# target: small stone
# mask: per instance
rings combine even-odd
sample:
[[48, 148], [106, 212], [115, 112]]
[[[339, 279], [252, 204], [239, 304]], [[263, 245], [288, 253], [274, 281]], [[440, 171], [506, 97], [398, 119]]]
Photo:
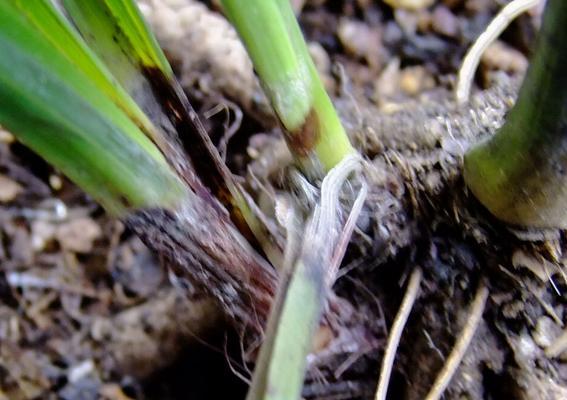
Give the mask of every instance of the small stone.
[[536, 328], [532, 333], [532, 337], [537, 345], [542, 348], [546, 348], [550, 346], [554, 341], [561, 333], [561, 329], [550, 317], [544, 316], [539, 318], [536, 324]]
[[530, 364], [533, 360], [537, 358], [540, 353], [537, 345], [527, 333], [525, 333], [516, 338], [515, 343], [515, 354], [516, 358], [520, 358], [523, 363]]
[[528, 60], [521, 52], [500, 41], [494, 41], [486, 50], [482, 56], [481, 61], [484, 67], [493, 70], [500, 70], [512, 73], [522, 73], [526, 71], [528, 66]]
[[394, 21], [388, 21], [385, 25], [382, 35], [383, 44], [387, 47], [394, 47], [399, 46], [402, 42], [404, 38], [404, 34], [400, 26]]
[[337, 32], [339, 39], [347, 52], [354, 56], [364, 59], [370, 67], [378, 68], [382, 60], [380, 55], [382, 46], [380, 30], [361, 22], [345, 18], [340, 20]]
[[0, 175], [0, 203], [7, 203], [12, 201], [22, 192], [23, 188], [16, 182], [10, 178], [4, 175]]
[[314, 42], [310, 42], [308, 45], [308, 50], [312, 58], [316, 68], [327, 90], [332, 90], [335, 80], [330, 76], [331, 68], [331, 61], [329, 56], [326, 51], [320, 43]]
[[432, 26], [433, 14], [427, 10], [423, 10], [416, 14], [417, 16], [417, 31], [422, 34], [429, 34], [432, 29]]
[[334, 336], [333, 331], [329, 327], [325, 326], [321, 326], [317, 331], [314, 336], [313, 341], [313, 348], [315, 352], [323, 351], [331, 342]]
[[373, 99], [378, 102], [382, 102], [387, 99], [393, 97], [399, 91], [400, 79], [400, 62], [399, 58], [393, 58], [383, 70], [378, 79], [374, 83], [374, 90]]
[[3, 143], [9, 144], [14, 142], [15, 140], [14, 136], [9, 132], [5, 130], [0, 126], [0, 142]]
[[416, 11], [417, 10], [421, 10], [430, 6], [434, 4], [435, 0], [384, 0], [385, 3], [396, 9], [404, 9]]
[[63, 182], [62, 178], [58, 175], [53, 174], [49, 176], [49, 182], [50, 186], [53, 190], [58, 191], [62, 188], [63, 184]]
[[63, 249], [71, 252], [80, 253], [87, 253], [92, 250], [94, 241], [102, 236], [102, 231], [99, 225], [90, 218], [78, 218], [65, 223], [57, 227], [56, 237]]
[[32, 248], [35, 252], [39, 252], [45, 249], [48, 243], [54, 239], [55, 234], [56, 230], [56, 226], [49, 222], [45, 220], [41, 219], [37, 219], [32, 222], [30, 227], [31, 233], [31, 242]]
[[308, 46], [308, 50], [311, 56], [318, 71], [325, 74], [330, 72], [331, 67], [331, 62], [329, 56], [323, 46], [317, 42], [309, 42]]
[[400, 76], [400, 86], [403, 91], [410, 96], [414, 96], [427, 89], [430, 89], [434, 87], [435, 83], [431, 75], [427, 72], [425, 68], [421, 66], [411, 66], [413, 67], [408, 67], [402, 70]]
[[70, 367], [68, 373], [68, 381], [71, 383], [75, 383], [83, 379], [92, 374], [95, 369], [94, 363], [92, 359], [89, 359], [84, 361]]
[[468, 0], [464, 2], [464, 6], [466, 10], [472, 14], [486, 13], [486, 9], [487, 10], [491, 8], [494, 2], [494, 0]]
[[436, 32], [442, 35], [449, 37], [455, 37], [459, 34], [460, 28], [458, 19], [447, 7], [443, 6], [437, 6], [434, 11], [432, 17], [432, 29]]
[[398, 9], [394, 11], [394, 18], [397, 23], [403, 32], [407, 35], [411, 35], [415, 34], [418, 27], [420, 16], [416, 13], [402, 9]]

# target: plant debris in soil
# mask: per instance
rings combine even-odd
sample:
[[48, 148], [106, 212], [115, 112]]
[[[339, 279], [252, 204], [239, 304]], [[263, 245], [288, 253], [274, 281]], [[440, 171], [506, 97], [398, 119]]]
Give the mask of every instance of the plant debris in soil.
[[[389, 386], [389, 399], [424, 399], [448, 358], [465, 323], [478, 286], [485, 285], [489, 292], [483, 315], [472, 342], [444, 395], [448, 399], [567, 399], [565, 233], [517, 231], [496, 222], [467, 192], [459, 172], [463, 153], [472, 143], [495, 132], [513, 103], [539, 23], [541, 6], [518, 18], [485, 53], [476, 76], [476, 89], [467, 105], [456, 106], [451, 90], [465, 52], [506, 1], [486, 0], [300, 0], [293, 3], [317, 65], [356, 147], [367, 157], [368, 199], [335, 287], [337, 294], [349, 300], [365, 316], [371, 338], [363, 344], [343, 342], [312, 364], [303, 395], [310, 399], [371, 399], [374, 395], [386, 340], [404, 294], [407, 278], [416, 266], [423, 270], [419, 293], [401, 337]], [[186, 295], [189, 283], [170, 278], [157, 260], [123, 225], [110, 217], [73, 185], [0, 128], [0, 399], [71, 399], [220, 398], [228, 393], [242, 399], [246, 388], [233, 374], [249, 376], [248, 365], [243, 363], [238, 337], [227, 328], [213, 303], [207, 298]], [[241, 44], [213, 1], [173, 0], [138, 0], [196, 106], [200, 108], [213, 139], [227, 147], [227, 162], [246, 182], [260, 208], [270, 210], [272, 193], [284, 189], [277, 178], [290, 158]], [[226, 130], [234, 137], [222, 142]], [[209, 112], [219, 104], [223, 112]]]

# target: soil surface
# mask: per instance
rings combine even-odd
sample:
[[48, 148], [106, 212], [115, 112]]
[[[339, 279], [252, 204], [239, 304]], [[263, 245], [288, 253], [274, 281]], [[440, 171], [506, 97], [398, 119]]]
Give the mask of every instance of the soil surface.
[[[310, 367], [303, 397], [315, 399], [373, 399], [385, 344], [406, 289], [408, 278], [416, 267], [423, 272], [419, 293], [397, 351], [389, 392], [389, 399], [423, 399], [434, 383], [469, 318], [476, 293], [486, 287], [488, 295], [480, 323], [463, 360], [443, 396], [447, 399], [567, 399], [567, 365], [565, 235], [562, 231], [528, 231], [504, 225], [487, 213], [466, 189], [461, 176], [462, 155], [471, 145], [493, 134], [503, 124], [507, 110], [512, 106], [538, 29], [541, 7], [517, 18], [483, 57], [468, 104], [457, 106], [453, 99], [453, 88], [464, 53], [507, 0], [293, 0], [294, 5], [315, 61], [355, 146], [365, 157], [364, 175], [369, 185], [369, 194], [334, 288], [337, 295], [354, 306], [360, 322], [347, 340], [335, 340], [323, 347]], [[69, 181], [16, 141], [9, 133], [0, 130], [0, 399], [190, 399], [244, 398], [252, 364], [246, 364], [240, 337], [225, 322], [214, 303], [185, 282], [169, 274], [163, 263], [117, 220], [108, 215]], [[271, 193], [290, 189], [281, 177], [291, 159], [239, 41], [213, 1], [173, 0], [138, 0], [221, 153], [269, 219], [272, 214]]]

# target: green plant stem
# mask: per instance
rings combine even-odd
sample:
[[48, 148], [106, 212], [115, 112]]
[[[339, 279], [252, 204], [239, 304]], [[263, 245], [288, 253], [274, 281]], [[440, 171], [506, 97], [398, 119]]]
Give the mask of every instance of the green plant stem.
[[222, 0], [224, 11], [236, 28], [245, 44], [264, 88], [285, 132], [288, 144], [301, 163], [309, 169], [320, 163], [326, 173], [346, 156], [354, 151], [335, 110], [325, 90], [310, 56], [305, 42], [288, 0]]
[[548, 0], [535, 53], [515, 105], [510, 112], [506, 123], [496, 135], [470, 150], [465, 157], [464, 174], [466, 183], [474, 194], [490, 212], [503, 221], [522, 226], [544, 228], [567, 228], [567, 75], [565, 71], [567, 64], [567, 47], [564, 42], [567, 37], [567, 3], [563, 0]]
[[324, 270], [320, 263], [313, 261], [306, 263], [304, 259], [298, 259], [290, 275], [286, 274], [280, 278], [279, 287], [270, 314], [265, 335], [266, 339], [263, 344], [257, 362], [252, 384], [247, 396], [247, 400], [288, 400], [299, 399], [303, 386], [304, 376], [307, 365], [307, 356], [312, 349], [313, 337], [318, 325], [326, 297], [326, 289], [324, 283]]

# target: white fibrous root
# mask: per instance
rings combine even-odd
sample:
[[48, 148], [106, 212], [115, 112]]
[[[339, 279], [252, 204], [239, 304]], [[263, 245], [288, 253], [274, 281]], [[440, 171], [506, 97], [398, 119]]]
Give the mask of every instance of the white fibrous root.
[[205, 99], [217, 101], [227, 98], [234, 101], [247, 112], [257, 116], [270, 115], [269, 107], [254, 73], [252, 64], [243, 45], [234, 29], [222, 15], [211, 10], [203, 4], [193, 0], [137, 0], [141, 10], [169, 59], [176, 68], [183, 86], [195, 96], [195, 89], [202, 94]]
[[457, 103], [462, 104], [468, 100], [475, 72], [478, 65], [483, 54], [487, 49], [500, 35], [516, 17], [543, 2], [543, 0], [513, 0], [504, 7], [494, 18], [467, 53], [458, 74], [457, 84], [455, 88], [455, 95]]

